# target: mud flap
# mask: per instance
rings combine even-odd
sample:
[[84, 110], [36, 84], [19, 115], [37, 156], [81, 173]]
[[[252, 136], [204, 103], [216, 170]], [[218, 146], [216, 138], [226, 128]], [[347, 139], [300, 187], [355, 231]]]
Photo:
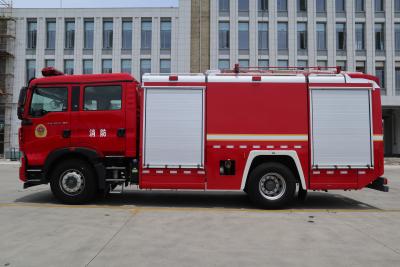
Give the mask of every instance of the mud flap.
[[378, 178], [368, 185], [366, 186], [369, 188], [380, 191], [385, 192], [389, 192], [389, 187], [387, 185], [387, 179], [383, 177], [380, 177]]

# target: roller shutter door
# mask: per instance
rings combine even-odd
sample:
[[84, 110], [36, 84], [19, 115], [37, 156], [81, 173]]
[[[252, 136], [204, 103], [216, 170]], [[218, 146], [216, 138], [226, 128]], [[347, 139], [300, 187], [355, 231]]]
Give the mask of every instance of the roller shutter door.
[[345, 167], [349, 166], [356, 167], [361, 167], [372, 166], [373, 159], [372, 158], [371, 120], [370, 99], [370, 93], [368, 89], [311, 89], [311, 96], [312, 158], [313, 166], [324, 167]]
[[188, 168], [203, 167], [204, 159], [204, 88], [188, 88], [182, 89], [166, 88], [145, 88], [145, 95], [144, 147], [144, 165], [150, 167], [184, 167]]

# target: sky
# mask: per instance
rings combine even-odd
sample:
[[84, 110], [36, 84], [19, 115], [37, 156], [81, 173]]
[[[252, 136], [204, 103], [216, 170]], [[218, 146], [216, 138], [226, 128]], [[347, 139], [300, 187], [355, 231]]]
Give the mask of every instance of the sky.
[[59, 8], [62, 3], [62, 7], [67, 8], [93, 8], [100, 7], [98, 8], [107, 7], [170, 7], [174, 7], [178, 6], [179, 0], [13, 0], [13, 7], [18, 8]]

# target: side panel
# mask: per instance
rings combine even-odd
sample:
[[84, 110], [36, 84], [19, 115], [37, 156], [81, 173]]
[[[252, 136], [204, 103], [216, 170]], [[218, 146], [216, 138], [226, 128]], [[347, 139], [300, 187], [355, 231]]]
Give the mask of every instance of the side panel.
[[367, 82], [363, 83], [357, 82], [359, 83], [333, 84], [313, 84], [314, 87], [344, 87], [355, 90], [362, 87], [367, 88], [371, 91], [371, 101], [372, 139], [372, 151], [373, 167], [368, 168], [365, 166], [361, 168], [357, 167], [349, 169], [344, 167], [340, 168], [315, 168], [310, 171], [310, 189], [315, 190], [344, 189], [359, 189], [363, 188], [371, 182], [383, 174], [383, 145], [381, 112], [380, 89], [376, 88], [371, 89], [371, 83]]
[[[144, 129], [145, 125], [144, 120], [145, 120], [144, 116], [146, 107], [144, 93], [145, 89], [141, 88], [139, 90], [140, 116], [140, 129], [139, 133], [140, 137], [139, 148], [139, 185], [141, 189], [205, 189], [206, 170], [203, 168], [177, 168], [173, 166], [166, 167], [164, 166], [148, 168], [144, 164], [144, 153], [143, 155], [144, 147], [143, 141], [144, 139]], [[145, 86], [162, 87], [198, 87], [205, 88], [204, 82], [194, 83], [179, 82], [163, 83], [151, 83], [147, 82]], [[207, 159], [205, 156], [205, 166], [207, 166]], [[203, 143], [205, 138], [203, 131]], [[204, 89], [204, 94], [207, 92]], [[204, 147], [203, 149], [203, 156], [204, 154]]]
[[[207, 189], [222, 189], [239, 190], [241, 187], [243, 174], [250, 151], [267, 150], [288, 150], [296, 152], [305, 176], [305, 183], [308, 183], [309, 158], [308, 149], [308, 124], [307, 87], [305, 83], [215, 83], [209, 82], [207, 90]], [[230, 160], [235, 161], [235, 173], [231, 175], [223, 175], [220, 171], [221, 160]]]

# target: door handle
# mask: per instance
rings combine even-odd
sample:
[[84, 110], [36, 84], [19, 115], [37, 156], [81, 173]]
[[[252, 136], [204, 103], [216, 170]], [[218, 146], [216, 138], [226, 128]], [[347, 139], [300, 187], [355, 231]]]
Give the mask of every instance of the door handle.
[[117, 136], [120, 137], [125, 137], [126, 129], [124, 128], [119, 128], [117, 131]]
[[70, 138], [71, 134], [71, 130], [67, 129], [68, 130], [63, 130], [62, 135], [63, 138]]

